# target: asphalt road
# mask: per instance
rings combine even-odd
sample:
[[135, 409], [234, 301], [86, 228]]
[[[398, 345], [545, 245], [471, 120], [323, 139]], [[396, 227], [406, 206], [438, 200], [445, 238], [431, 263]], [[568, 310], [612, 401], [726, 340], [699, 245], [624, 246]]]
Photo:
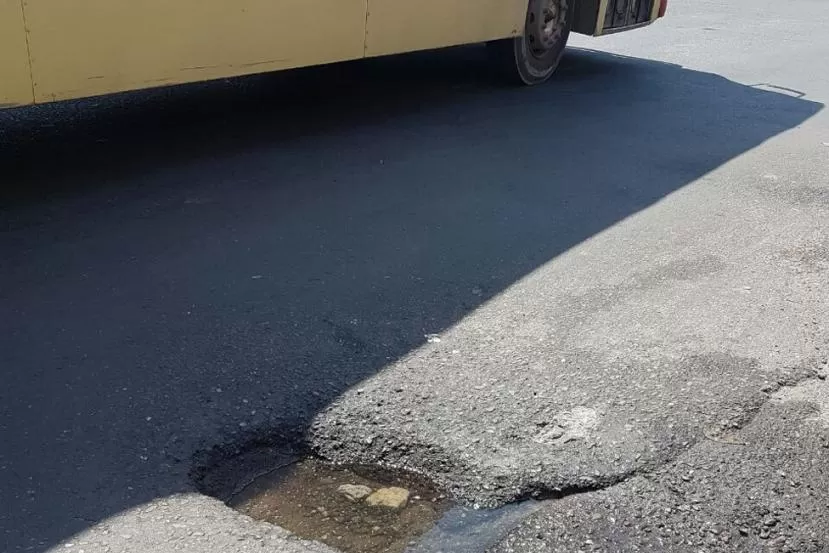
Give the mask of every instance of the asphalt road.
[[192, 475], [204, 462], [256, 444], [298, 439], [333, 460], [379, 462], [425, 472], [465, 503], [492, 506], [526, 496], [557, 497], [492, 546], [497, 553], [588, 550], [631, 551], [829, 551], [829, 398], [826, 381], [829, 341], [829, 102], [829, 5], [820, 0], [672, 1], [670, 17], [647, 29], [598, 40], [575, 38], [555, 81], [533, 89], [509, 89], [492, 80], [481, 48], [473, 47], [0, 113], [0, 551], [326, 551], [278, 528], [253, 522], [197, 491]]

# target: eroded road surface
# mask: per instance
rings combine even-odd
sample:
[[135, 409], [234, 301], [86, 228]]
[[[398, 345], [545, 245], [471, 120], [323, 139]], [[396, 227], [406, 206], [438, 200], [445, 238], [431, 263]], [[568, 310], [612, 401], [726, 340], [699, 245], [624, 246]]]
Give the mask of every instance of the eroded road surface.
[[12, 552], [332, 552], [331, 548], [247, 517], [204, 493], [205, 470], [239, 459], [254, 448], [300, 447], [332, 462], [386, 466], [421, 473], [464, 507], [490, 508], [529, 498], [545, 500], [475, 547], [495, 553], [557, 551], [829, 551], [829, 135], [828, 4], [816, 0], [671, 2], [671, 17], [648, 29], [595, 41], [576, 39], [553, 83], [525, 91], [494, 85], [478, 47], [0, 113], [2, 260], [0, 271], [0, 550]]

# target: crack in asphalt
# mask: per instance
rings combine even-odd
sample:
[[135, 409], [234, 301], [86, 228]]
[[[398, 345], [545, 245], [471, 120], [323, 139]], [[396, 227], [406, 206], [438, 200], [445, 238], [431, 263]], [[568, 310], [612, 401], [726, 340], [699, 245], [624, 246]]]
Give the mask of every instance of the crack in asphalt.
[[[218, 498], [226, 503], [259, 478], [294, 463], [297, 459], [314, 451], [313, 440], [294, 434], [290, 439], [285, 429], [269, 432], [265, 429], [259, 429], [255, 437], [248, 436], [246, 440], [217, 445], [209, 451], [194, 456], [194, 469], [191, 476], [201, 492]], [[522, 483], [518, 492], [496, 504], [485, 506], [490, 510], [533, 500], [542, 503], [561, 500], [569, 497], [611, 490], [637, 478], [642, 478], [680, 498], [684, 495], [653, 476], [673, 463], [685, 454], [707, 441], [739, 447], [746, 446], [747, 442], [735, 441], [730, 436], [751, 424], [766, 405], [773, 401], [776, 395], [785, 388], [794, 388], [820, 378], [821, 372], [816, 368], [813, 372], [782, 372], [776, 381], [763, 387], [764, 400], [745, 408], [737, 424], [734, 420], [725, 428], [717, 430], [703, 429], [700, 436], [667, 456], [620, 474], [600, 476], [588, 475], [578, 483], [565, 486], [551, 486], [542, 480], [532, 480]], [[206, 475], [217, 469], [226, 471], [218, 478], [226, 480], [219, 485], [215, 482], [206, 484]], [[267, 453], [252, 464], [245, 456], [264, 447]], [[473, 506], [476, 510], [481, 506], [465, 496], [453, 498], [462, 505]], [[429, 451], [432, 456], [437, 448], [437, 444], [421, 444], [420, 449]], [[399, 469], [404, 467], [377, 462], [378, 469]], [[436, 482], [441, 480], [427, 470], [418, 474]], [[517, 528], [531, 513], [510, 526], [503, 535]], [[456, 470], [460, 467], [448, 455], [444, 462]], [[419, 448], [416, 444], [408, 444], [409, 455], [415, 454]], [[284, 462], [274, 463], [274, 454], [280, 455]], [[270, 464], [256, 468], [256, 462]], [[473, 471], [474, 467], [467, 466], [465, 471]]]

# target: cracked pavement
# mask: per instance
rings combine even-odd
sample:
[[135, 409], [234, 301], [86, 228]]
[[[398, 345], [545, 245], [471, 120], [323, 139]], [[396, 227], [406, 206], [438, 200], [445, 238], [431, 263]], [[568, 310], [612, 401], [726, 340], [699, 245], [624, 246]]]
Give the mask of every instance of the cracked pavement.
[[525, 497], [554, 498], [492, 545], [493, 553], [549, 551], [829, 551], [826, 375], [829, 341], [829, 122], [823, 106], [829, 99], [829, 42], [824, 29], [829, 7], [816, 0], [786, 3], [672, 1], [670, 17], [647, 29], [602, 39], [575, 38], [554, 82], [528, 91], [503, 88], [490, 81], [481, 49], [476, 47], [0, 113], [2, 177], [0, 296], [0, 549], [5, 551], [246, 552], [332, 552], [271, 525], [255, 522], [198, 492], [190, 476], [207, 450], [303, 435], [317, 453], [340, 462], [376, 462], [423, 471], [465, 503], [488, 507]]
[[799, 387], [785, 389], [764, 405], [745, 428], [729, 433], [726, 439], [703, 440], [668, 464], [646, 474], [639, 475], [606, 490], [571, 496], [548, 504], [539, 512], [530, 517], [493, 549], [492, 553], [559, 551], [749, 551], [820, 552], [829, 550], [829, 443], [829, 383], [811, 381]]

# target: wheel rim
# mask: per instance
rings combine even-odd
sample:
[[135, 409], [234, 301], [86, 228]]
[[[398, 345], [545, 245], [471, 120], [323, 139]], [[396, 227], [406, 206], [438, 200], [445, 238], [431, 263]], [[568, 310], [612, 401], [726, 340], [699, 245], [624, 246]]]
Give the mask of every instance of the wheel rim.
[[532, 3], [528, 16], [527, 37], [529, 45], [529, 51], [535, 58], [541, 58], [555, 48], [560, 42], [565, 26], [565, 20], [567, 8], [566, 0], [537, 0]]

